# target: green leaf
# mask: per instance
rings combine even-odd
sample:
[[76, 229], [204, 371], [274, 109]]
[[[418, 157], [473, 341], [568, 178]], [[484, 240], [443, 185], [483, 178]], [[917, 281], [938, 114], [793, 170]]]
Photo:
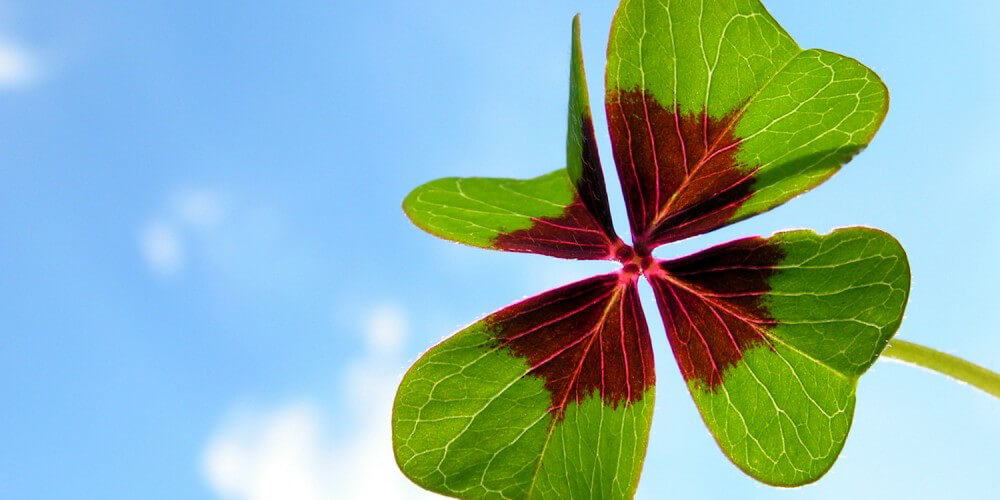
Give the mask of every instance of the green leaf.
[[845, 228], [822, 236], [807, 230], [784, 232], [768, 238], [749, 238], [730, 242], [678, 260], [660, 262], [655, 271], [647, 272], [668, 332], [670, 344], [697, 406], [724, 453], [745, 472], [770, 485], [795, 486], [817, 480], [832, 466], [845, 442], [854, 411], [856, 380], [872, 365], [900, 325], [909, 290], [910, 274], [905, 252], [889, 234], [869, 228]]
[[579, 19], [574, 19], [567, 142], [567, 167], [534, 179], [444, 178], [417, 188], [403, 204], [413, 223], [441, 237], [480, 247], [574, 258], [618, 260], [623, 269], [554, 290], [496, 312], [428, 351], [404, 377], [394, 406], [393, 445], [401, 470], [421, 487], [458, 497], [628, 497], [634, 493], [649, 431], [654, 383], [652, 352], [635, 285], [639, 273], [651, 282], [673, 352], [698, 409], [725, 454], [745, 472], [771, 485], [792, 486], [815, 481], [832, 466], [846, 439], [853, 415], [857, 380], [877, 358], [899, 326], [909, 291], [909, 270], [904, 251], [889, 234], [866, 228], [839, 229], [826, 236], [800, 230], [733, 241], [681, 259], [657, 261], [650, 254], [656, 246], [703, 233], [770, 209], [822, 183], [869, 143], [887, 112], [888, 94], [878, 76], [855, 60], [826, 51], [800, 49], [756, 0], [622, 0], [616, 13], [609, 42], [605, 102], [614, 153], [635, 247], [626, 246], [614, 233], [596, 146], [580, 46]]
[[615, 14], [608, 50], [606, 107], [614, 152], [637, 248], [643, 249], [700, 234], [770, 209], [822, 183], [869, 143], [888, 110], [888, 91], [876, 74], [855, 60], [823, 50], [801, 50], [757, 0], [623, 0]]
[[644, 456], [653, 405], [653, 358], [646, 324], [640, 309], [635, 275], [613, 273], [572, 284], [509, 306], [460, 331], [423, 355], [405, 375], [396, 397], [393, 414], [393, 446], [401, 471], [422, 487], [446, 495], [464, 498], [575, 498], [579, 497], [624, 498], [634, 494]]
[[611, 259], [621, 244], [614, 230], [592, 122], [580, 43], [579, 15], [573, 21], [573, 32], [567, 141], [567, 168], [529, 180], [494, 178], [448, 178], [436, 180], [418, 187], [404, 200], [403, 209], [415, 225], [439, 237], [483, 248], [544, 254], [558, 257], [582, 259]]

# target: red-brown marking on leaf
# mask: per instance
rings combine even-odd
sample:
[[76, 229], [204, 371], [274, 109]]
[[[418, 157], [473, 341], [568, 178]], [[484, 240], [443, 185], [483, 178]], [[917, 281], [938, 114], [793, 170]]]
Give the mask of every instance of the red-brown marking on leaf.
[[580, 178], [575, 182], [576, 195], [573, 202], [560, 217], [548, 218], [533, 218], [534, 224], [529, 228], [499, 235], [493, 243], [497, 249], [579, 259], [613, 259], [615, 243], [620, 241], [614, 230], [592, 122], [589, 116], [584, 115], [582, 122], [582, 170]]
[[738, 114], [733, 113], [721, 119], [714, 119], [703, 113], [696, 115], [681, 115], [660, 105], [655, 98], [638, 90], [614, 93], [606, 101], [607, 116], [615, 160], [622, 186], [636, 248], [649, 250], [658, 245], [701, 234], [726, 224], [750, 195], [754, 178], [736, 164], [736, 155], [741, 141], [731, 132]]
[[582, 152], [581, 163], [582, 167], [580, 179], [576, 183], [576, 188], [584, 204], [611, 239], [617, 239], [610, 210], [605, 182], [592, 120], [588, 112], [583, 115], [581, 122]]
[[561, 216], [550, 218], [533, 218], [533, 227], [499, 235], [493, 242], [494, 247], [501, 250], [540, 254], [565, 258], [602, 260], [612, 258], [612, 250], [617, 237], [608, 235], [597, 220], [584, 204], [578, 195], [574, 201]]
[[595, 394], [610, 406], [627, 405], [640, 399], [648, 387], [654, 384], [653, 356], [647, 326], [640, 307], [635, 276], [613, 273], [591, 278], [544, 293], [503, 309], [492, 317], [490, 326], [497, 341], [514, 355], [524, 359], [531, 368], [530, 374], [541, 377], [552, 398], [551, 410], [561, 419], [569, 402], [579, 402]]
[[762, 301], [769, 290], [768, 280], [775, 272], [774, 268], [784, 257], [784, 253], [778, 246], [770, 244], [764, 238], [754, 237], [732, 241], [681, 259], [658, 262], [659, 270], [648, 274], [667, 332], [668, 339], [685, 380], [695, 380], [709, 390], [714, 390], [723, 380], [725, 369], [739, 362], [748, 348], [769, 344], [762, 331], [776, 323]]

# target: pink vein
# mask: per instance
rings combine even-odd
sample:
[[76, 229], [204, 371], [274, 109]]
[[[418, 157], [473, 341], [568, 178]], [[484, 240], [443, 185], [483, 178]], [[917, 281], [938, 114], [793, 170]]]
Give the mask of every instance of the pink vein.
[[[623, 294], [622, 301], [619, 305], [619, 325], [621, 334], [620, 339], [620, 344], [622, 352], [625, 373], [626, 391], [626, 401], [632, 402], [632, 396], [628, 358], [625, 340], [625, 321], [624, 312], [625, 306], [624, 301], [630, 299], [631, 295], [629, 292], [631, 288], [626, 291], [627, 296]], [[638, 332], [638, 328], [636, 328], [636, 332]]]
[[528, 371], [533, 371], [549, 362], [585, 340], [593, 333], [593, 329], [586, 334], [579, 337], [556, 351], [549, 356], [532, 366]]
[[[597, 332], [597, 328], [602, 328], [606, 319], [610, 308], [607, 308], [599, 321], [589, 335], [590, 339], [581, 356], [576, 368], [571, 376], [570, 382], [566, 389], [565, 393], [558, 408], [565, 408], [566, 403], [574, 385], [578, 382], [579, 374], [586, 359], [593, 345], [595, 339], [600, 336]], [[612, 291], [620, 291], [621, 287], [617, 287]], [[602, 384], [603, 382], [603, 368], [602, 366]]]
[[[670, 324], [670, 329], [668, 333], [673, 332], [672, 337], [686, 350], [690, 349], [687, 340], [680, 337], [680, 330], [674, 317], [674, 316], [669, 307], [666, 307], [664, 311]], [[655, 281], [651, 280], [654, 285], [654, 289], [655, 291], [658, 287], [661, 291], [664, 286], [669, 286], [666, 282], [659, 280]], [[689, 366], [687, 370], [688, 373], [694, 373], [695, 369], [694, 368], [693, 359], [692, 361], [688, 355], [688, 360]]]
[[709, 149], [708, 127], [709, 123], [707, 109], [707, 105], [704, 113], [703, 126], [703, 132], [704, 150], [707, 152]]
[[701, 301], [706, 304], [713, 314], [723, 326], [734, 348], [740, 355], [742, 358], [742, 353], [738, 344], [732, 332], [717, 310], [703, 296], [698, 296]]
[[549, 295], [559, 290], [559, 294], [554, 299], [546, 301], [539, 301], [539, 303], [529, 308], [524, 305], [533, 299], [525, 299], [505, 308], [507, 310], [514, 308], [522, 308], [513, 315], [514, 317], [543, 309], [557, 303], [568, 302], [588, 295], [597, 293], [601, 290], [607, 290], [601, 293], [605, 295], [611, 291], [618, 280], [618, 273], [597, 276], [550, 291]]
[[713, 354], [708, 344], [706, 339], [691, 317], [686, 307], [674, 290], [672, 285], [668, 283], [667, 285], [669, 290], [677, 303], [680, 307], [682, 312], [701, 340], [704, 346], [712, 365], [714, 373], [718, 374], [720, 372]]
[[[686, 151], [686, 144], [682, 133], [680, 127], [679, 109], [675, 98], [674, 109], [674, 116], [675, 128], [681, 149], [683, 161], [684, 163], [685, 173], [687, 176], [689, 166]], [[657, 196], [657, 206], [659, 206], [659, 199]]]
[[645, 347], [643, 344], [644, 337], [648, 335], [647, 331], [645, 336], [640, 331], [639, 324], [641, 311], [636, 311], [637, 303], [635, 294], [636, 290], [632, 288], [630, 295], [632, 295], [630, 305], [633, 320], [637, 334], [639, 347], [640, 366], [642, 371], [643, 379], [641, 380], [646, 381], [645, 351]]
[[[752, 196], [752, 192], [740, 198], [709, 212], [697, 217], [686, 221], [680, 224], [671, 227], [671, 230], [675, 230], [694, 223], [716, 214], [731, 207], [741, 204]], [[724, 192], [732, 188], [734, 186], [731, 186], [719, 192]]]
[[641, 185], [635, 163], [632, 142], [632, 136], [630, 127], [628, 124], [628, 119], [621, 102], [621, 94], [618, 97], [618, 106], [628, 137], [628, 148], [630, 164], [635, 182], [635, 189], [639, 195], [640, 207], [642, 210], [642, 223], [641, 227], [646, 227], [647, 216], [644, 195], [640, 187]]
[[554, 227], [571, 231], [575, 231], [591, 233], [605, 235], [603, 231], [581, 227], [568, 226], [556, 223], [544, 218], [535, 217], [531, 217], [531, 220], [545, 224]]
[[[696, 172], [703, 166], [709, 162], [717, 155], [736, 147], [740, 144], [739, 140], [719, 149], [716, 149], [724, 136], [730, 129], [733, 123], [738, 117], [734, 118], [719, 135], [710, 147], [706, 147], [705, 152], [702, 157], [687, 173], [682, 181], [665, 205], [655, 216], [650, 228], [660, 222], [669, 214], [673, 204], [678, 198], [680, 193], [685, 189], [695, 177]], [[705, 127], [707, 132], [708, 117], [706, 113], [705, 119]], [[729, 190], [731, 187], [721, 191]]]
[[670, 279], [669, 275], [665, 273], [664, 274], [670, 282], [684, 289], [697, 296], [707, 303], [713, 304], [721, 310], [734, 317], [750, 325], [763, 335], [763, 332], [758, 325], [767, 324], [773, 324], [777, 322], [773, 320], [763, 321], [748, 317], [733, 309], [715, 300], [710, 296], [706, 296], [696, 289], [678, 280]]
[[[645, 93], [641, 93], [644, 115], [644, 119], [649, 137], [650, 143], [650, 150], [652, 155], [654, 166], [655, 180], [654, 184], [655, 188], [655, 202], [654, 207], [658, 207], [660, 198], [660, 170], [658, 160], [658, 152], [653, 132], [653, 127], [650, 121], [647, 101]], [[680, 133], [678, 127], [678, 135]]]
[[670, 274], [674, 276], [687, 276], [698, 275], [716, 272], [739, 270], [772, 270], [777, 268], [774, 266], [762, 266], [740, 265], [738, 266], [731, 266], [702, 269], [690, 271], [671, 271]]
[[[611, 289], [603, 293], [597, 298], [587, 303], [581, 307], [566, 313], [548, 321], [542, 323], [536, 326], [514, 336], [505, 338], [501, 344], [508, 344], [513, 341], [523, 337], [540, 329], [553, 324], [564, 320], [575, 315], [584, 310], [587, 309], [604, 300], [604, 298], [616, 291], [616, 287]], [[521, 314], [516, 315], [520, 316]]]
[[601, 248], [608, 246], [608, 244], [602, 243], [583, 243], [575, 241], [549, 238], [525, 237], [520, 239], [536, 242], [543, 242], [561, 244], [568, 246], [582, 247]]

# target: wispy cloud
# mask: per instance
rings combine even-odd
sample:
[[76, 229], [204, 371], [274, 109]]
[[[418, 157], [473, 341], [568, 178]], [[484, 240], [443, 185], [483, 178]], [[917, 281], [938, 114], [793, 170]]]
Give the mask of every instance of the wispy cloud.
[[211, 489], [222, 498], [246, 500], [325, 500], [438, 498], [409, 483], [398, 471], [392, 454], [390, 432], [391, 404], [401, 365], [399, 350], [409, 329], [404, 311], [396, 306], [385, 304], [372, 307], [364, 316], [364, 339], [369, 351], [342, 374], [344, 391], [340, 407], [347, 410], [345, 417], [354, 423], [348, 439], [334, 440], [329, 429], [329, 421], [315, 403], [298, 402], [263, 411], [242, 411], [228, 418], [209, 441], [202, 454], [202, 472]]
[[367, 315], [365, 329], [367, 342], [370, 349], [376, 353], [391, 354], [398, 352], [408, 332], [408, 323], [404, 311], [396, 305], [386, 303], [378, 305], [372, 308]]
[[183, 243], [177, 230], [173, 224], [161, 218], [151, 218], [143, 226], [139, 235], [139, 247], [143, 257], [151, 271], [156, 275], [162, 277], [169, 277], [175, 275], [183, 268], [185, 258]]
[[186, 254], [194, 232], [199, 231], [203, 232], [215, 228], [224, 218], [224, 206], [221, 195], [212, 191], [201, 189], [195, 190], [185, 189], [174, 192], [168, 205], [147, 219], [139, 233], [139, 250], [148, 267], [153, 274], [160, 277], [172, 277], [183, 271], [187, 260]]
[[40, 73], [40, 65], [36, 56], [22, 46], [11, 41], [0, 39], [0, 89], [16, 89], [28, 86], [36, 81]]
[[[319, 248], [312, 245], [308, 233], [298, 231], [281, 206], [265, 199], [251, 198], [219, 188], [183, 186], [168, 191], [163, 200], [140, 225], [138, 233], [138, 249], [144, 262], [155, 277], [177, 278], [196, 273], [228, 300], [253, 297], [275, 297], [285, 291], [299, 290], [320, 274], [325, 261]], [[168, 240], [168, 234], [180, 256], [173, 266], [163, 266], [163, 260], [150, 242]]]
[[225, 201], [221, 195], [213, 190], [203, 189], [185, 189], [174, 193], [171, 200], [171, 211], [181, 222], [195, 229], [207, 230], [217, 227], [223, 220], [225, 213]]
[[321, 441], [324, 437], [321, 418], [316, 409], [308, 404], [294, 404], [266, 414], [246, 413], [233, 417], [212, 440], [204, 453], [202, 467], [203, 473], [216, 493], [223, 497], [256, 500], [286, 499], [295, 500], [317, 500], [330, 498], [336, 487], [332, 474], [337, 469], [336, 456], [328, 451]]

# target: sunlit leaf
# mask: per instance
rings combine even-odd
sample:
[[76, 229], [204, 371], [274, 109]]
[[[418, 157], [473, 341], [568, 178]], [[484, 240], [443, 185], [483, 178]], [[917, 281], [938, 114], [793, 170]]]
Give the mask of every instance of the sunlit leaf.
[[559, 257], [583, 259], [612, 259], [620, 244], [613, 227], [592, 122], [580, 43], [578, 15], [574, 20], [570, 80], [570, 91], [567, 145], [567, 167], [533, 179], [525, 180], [494, 178], [448, 178], [436, 180], [416, 188], [404, 201], [403, 208], [415, 225], [439, 237], [479, 247], [511, 251], [537, 253]]
[[534, 179], [448, 178], [421, 185], [403, 203], [408, 216], [419, 226], [438, 236], [475, 246], [564, 257], [618, 260], [623, 269], [541, 294], [492, 314], [431, 349], [406, 373], [396, 398], [392, 436], [399, 467], [416, 483], [433, 491], [461, 498], [624, 498], [635, 493], [651, 419], [654, 380], [652, 350], [636, 289], [638, 274], [649, 279], [677, 362], [697, 406], [724, 453], [745, 472], [765, 483], [792, 487], [814, 481], [830, 469], [843, 447], [854, 414], [856, 381], [878, 357], [900, 324], [910, 288], [906, 253], [890, 235], [874, 229], [847, 227], [823, 236], [804, 230], [733, 241], [681, 259], [660, 262], [650, 255], [655, 246], [700, 234], [777, 206], [825, 181], [870, 141], [887, 112], [888, 94], [879, 77], [857, 61], [822, 50], [801, 50], [756, 0], [623, 0], [615, 14], [609, 43], [605, 102], [616, 164], [624, 193], [634, 246], [623, 243], [613, 230], [588, 102], [577, 18], [574, 22], [566, 168]]
[[615, 15], [608, 49], [606, 106], [616, 164], [625, 194], [635, 245], [642, 249], [700, 234], [770, 209], [822, 183], [869, 143], [887, 112], [888, 92], [877, 75], [855, 60], [823, 50], [801, 50], [757, 0], [623, 0]]
[[660, 262], [656, 271], [647, 273], [655, 293], [674, 355], [702, 416], [725, 454], [745, 472], [764, 482], [777, 485], [798, 485], [816, 480], [830, 468], [844, 444], [853, 414], [857, 379], [875, 361], [900, 324], [909, 289], [909, 270], [905, 252], [889, 234], [868, 228], [846, 228], [823, 236], [804, 230], [779, 233], [769, 238], [748, 238], [727, 243], [681, 259]]
[[643, 460], [653, 406], [654, 370], [648, 330], [639, 305], [635, 275], [615, 273], [584, 280], [517, 303], [474, 323], [424, 354], [405, 375], [397, 394], [393, 415], [393, 444], [400, 469], [416, 483], [429, 490], [456, 497], [539, 498], [624, 498], [634, 493]]

